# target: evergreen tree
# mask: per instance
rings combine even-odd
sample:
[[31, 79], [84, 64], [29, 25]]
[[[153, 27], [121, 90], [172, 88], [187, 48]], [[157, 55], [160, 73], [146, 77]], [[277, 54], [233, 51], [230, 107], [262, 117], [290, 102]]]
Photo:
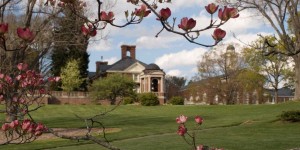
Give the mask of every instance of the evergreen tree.
[[74, 90], [80, 86], [85, 79], [81, 78], [80, 74], [79, 65], [78, 61], [76, 60], [71, 60], [67, 62], [66, 66], [62, 68], [60, 76], [61, 78], [62, 83], [62, 87], [61, 88], [65, 91], [70, 92]]
[[[88, 78], [88, 71], [89, 55], [87, 52], [88, 40], [81, 32], [81, 27], [84, 23], [84, 20], [71, 12], [72, 11], [66, 8], [64, 11], [63, 15], [59, 18], [55, 20], [53, 35], [55, 40], [53, 49], [51, 54], [52, 64], [51, 73], [55, 76], [60, 76], [62, 67], [66, 65], [67, 62], [73, 59], [78, 60], [80, 75], [81, 78]], [[87, 91], [87, 83], [85, 80], [80, 86], [78, 90], [82, 90]], [[60, 90], [61, 82], [55, 87], [53, 87], [53, 90]], [[84, 12], [79, 12], [82, 13]]]

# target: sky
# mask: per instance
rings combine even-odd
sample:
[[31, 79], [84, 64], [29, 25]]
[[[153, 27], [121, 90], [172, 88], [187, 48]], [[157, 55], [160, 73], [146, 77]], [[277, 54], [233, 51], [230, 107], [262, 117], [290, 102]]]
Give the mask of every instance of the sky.
[[[161, 25], [159, 21], [156, 21], [156, 16], [152, 13], [145, 18], [141, 24], [128, 26], [124, 28], [119, 28], [108, 26], [102, 31], [98, 33], [96, 37], [92, 38], [88, 47], [88, 51], [90, 55], [89, 71], [95, 71], [95, 61], [101, 61], [101, 57], [103, 57], [103, 61], [107, 61], [112, 64], [121, 58], [121, 51], [120, 46], [124, 44], [129, 45], [136, 45], [136, 58], [141, 61], [148, 64], [155, 63], [169, 75], [176, 76], [185, 77], [189, 80], [193, 76], [197, 74], [197, 62], [201, 60], [202, 55], [207, 51], [211, 50], [211, 48], [204, 47], [190, 43], [182, 37], [166, 31], [163, 31], [156, 39], [155, 35], [161, 30]], [[258, 38], [258, 34], [266, 35], [273, 34], [273, 31], [269, 24], [260, 16], [252, 10], [245, 10], [240, 12], [240, 17], [236, 19], [231, 19], [224, 25], [221, 28], [227, 32], [226, 36], [221, 43], [225, 44], [238, 43], [240, 47], [245, 46]], [[162, 8], [169, 7], [172, 12], [172, 16], [169, 18], [177, 17], [175, 25], [176, 27], [178, 25], [182, 17], [193, 17], [197, 22], [196, 28], [203, 28], [209, 24], [210, 18], [204, 7], [208, 4], [215, 1], [211, 0], [173, 0], [171, 4], [160, 5], [159, 10]], [[107, 9], [113, 11], [115, 14], [115, 18], [114, 23], [119, 24], [123, 24], [125, 20], [124, 10], [135, 11], [133, 10], [138, 7], [128, 3], [124, 0], [117, 0], [117, 1], [114, 7]], [[209, 30], [201, 33], [198, 42], [206, 44], [214, 44], [211, 35], [214, 30]], [[88, 1], [89, 14], [91, 17], [95, 16], [95, 5], [93, 5], [92, 1]], [[111, 0], [104, 0], [104, 4], [108, 5], [107, 1], [111, 2]], [[217, 19], [217, 13], [213, 17]], [[238, 50], [242, 48], [235, 48]]]

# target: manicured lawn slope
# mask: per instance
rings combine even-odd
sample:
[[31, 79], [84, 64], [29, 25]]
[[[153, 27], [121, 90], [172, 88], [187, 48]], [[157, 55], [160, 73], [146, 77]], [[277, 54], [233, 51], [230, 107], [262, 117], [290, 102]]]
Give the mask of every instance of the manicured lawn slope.
[[[158, 106], [154, 107], [132, 106], [121, 106], [112, 112], [100, 119], [107, 128], [121, 128], [121, 132], [107, 134], [108, 139], [115, 145], [122, 149], [131, 150], [154, 150], [158, 149], [187, 150], [191, 150], [181, 137], [176, 134], [177, 126], [175, 119], [178, 115], [183, 114], [189, 117], [189, 130], [192, 130], [194, 126], [193, 117], [196, 115], [202, 115], [205, 121], [200, 130], [197, 130], [197, 143], [211, 146], [222, 147], [226, 149], [237, 150], [283, 150], [298, 147], [300, 147], [300, 123], [291, 123], [279, 121], [277, 117], [282, 111], [300, 109], [300, 102], [289, 102], [289, 103], [270, 105], [243, 105], [221, 106]], [[82, 117], [92, 116], [98, 112], [102, 112], [111, 108], [110, 106], [90, 105], [82, 105], [78, 106], [70, 105], [48, 105], [33, 114], [37, 120], [44, 123], [49, 127], [80, 128], [84, 127], [84, 123], [74, 115], [76, 114]], [[0, 146], [0, 149], [55, 149], [59, 150], [88, 149], [103, 149], [97, 145], [86, 142], [81, 142], [57, 139], [55, 140], [48, 140], [38, 141], [28, 144], [18, 145]]]

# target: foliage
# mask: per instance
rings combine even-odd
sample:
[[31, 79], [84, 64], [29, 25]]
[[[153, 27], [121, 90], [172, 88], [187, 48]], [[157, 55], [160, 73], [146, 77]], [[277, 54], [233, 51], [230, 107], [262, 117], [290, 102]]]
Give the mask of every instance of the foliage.
[[153, 93], [142, 93], [138, 95], [138, 98], [141, 104], [141, 105], [146, 106], [154, 106], [159, 105], [159, 101], [157, 96]]
[[249, 69], [255, 72], [257, 72], [263, 75], [264, 75], [267, 85], [265, 86], [273, 88], [275, 91], [275, 102], [277, 102], [279, 85], [283, 83], [287, 83], [292, 82], [294, 81], [292, 80], [294, 72], [292, 68], [294, 62], [286, 56], [277, 54], [267, 56], [263, 56], [261, 50], [259, 49], [254, 48], [259, 46], [257, 45], [262, 45], [265, 39], [266, 39], [270, 42], [269, 43], [273, 45], [277, 45], [271, 49], [278, 49], [276, 50], [281, 51], [285, 48], [278, 46], [277, 43], [278, 43], [274, 37], [270, 36], [265, 36], [267, 37], [262, 37], [253, 42], [252, 47], [248, 47], [243, 49], [242, 53], [244, 57]]
[[134, 89], [136, 85], [134, 81], [131, 79], [125, 76], [123, 76], [120, 74], [109, 74], [107, 77], [98, 79], [92, 83], [90, 90], [89, 89], [91, 97], [97, 100], [98, 99], [109, 99], [111, 102], [111, 104], [115, 104], [117, 97], [123, 98], [127, 96], [130, 96], [134, 94]]
[[133, 104], [134, 103], [134, 99], [131, 97], [124, 97], [123, 100], [123, 104], [125, 105], [129, 104]]
[[[263, 44], [255, 48], [262, 50], [262, 55], [267, 56], [278, 55], [283, 56], [287, 56], [293, 59], [295, 63], [294, 69], [295, 71], [295, 79], [300, 79], [300, 46], [299, 48], [300, 42], [300, 19], [299, 15], [298, 6], [299, 0], [295, 0], [283, 1], [285, 0], [275, 1], [264, 0], [260, 1], [252, 0], [248, 0], [246, 1], [242, 1], [240, 6], [242, 10], [244, 8], [250, 9], [259, 13], [271, 26], [274, 30], [275, 35], [272, 36], [275, 41], [275, 43], [271, 40], [267, 38], [263, 37]], [[300, 82], [294, 82], [295, 88], [295, 93], [294, 98], [299, 100], [300, 96]]]
[[[55, 76], [59, 76], [63, 67], [66, 66], [67, 62], [74, 59], [78, 61], [79, 69], [81, 78], [88, 78], [88, 73], [89, 55], [87, 52], [88, 40], [85, 36], [81, 34], [81, 27], [84, 22], [84, 20], [70, 10], [70, 8], [65, 8], [63, 11], [61, 16], [54, 19], [55, 30], [53, 34], [54, 38], [54, 46], [51, 52], [51, 73]], [[87, 80], [83, 80], [85, 81], [81, 82], [79, 90], [87, 91]], [[51, 87], [55, 90], [61, 90], [60, 88], [62, 83], [60, 83], [55, 87]], [[79, 11], [80, 15], [84, 15], [83, 11]]]
[[179, 96], [175, 96], [171, 98], [170, 103], [170, 104], [175, 105], [184, 105], [184, 98]]
[[[249, 80], [246, 78], [240, 78], [238, 77], [240, 74], [245, 72], [245, 63], [243, 57], [239, 53], [235, 51], [234, 45], [221, 45], [216, 47], [212, 50], [205, 53], [202, 58], [197, 64], [199, 75], [201, 80], [194, 82], [190, 82], [189, 87], [189, 92], [194, 95], [200, 96], [205, 93], [211, 101], [209, 101], [210, 104], [214, 104], [214, 96], [218, 95], [218, 99], [222, 101], [219, 101], [226, 104], [233, 104], [238, 103], [236, 93], [252, 92], [254, 91], [246, 91], [246, 88], [242, 88], [244, 85], [242, 80]], [[261, 88], [263, 84], [257, 84], [254, 88]], [[211, 88], [205, 88], [209, 86]], [[225, 49], [226, 51], [221, 50]], [[235, 46], [238, 47], [238, 45]]]
[[62, 85], [62, 89], [65, 91], [70, 92], [74, 90], [79, 88], [79, 87], [82, 83], [82, 82], [86, 80], [87, 79], [81, 78], [79, 68], [79, 61], [77, 60], [69, 60], [64, 68], [62, 68], [60, 76], [61, 78]]
[[178, 96], [180, 90], [184, 85], [185, 87], [186, 80], [187, 79], [183, 77], [171, 76], [166, 76], [165, 79], [166, 93], [167, 98], [170, 98], [174, 96]]
[[295, 122], [300, 122], [300, 110], [292, 110], [290, 111], [283, 111], [281, 115], [280, 114], [280, 119], [284, 121]]

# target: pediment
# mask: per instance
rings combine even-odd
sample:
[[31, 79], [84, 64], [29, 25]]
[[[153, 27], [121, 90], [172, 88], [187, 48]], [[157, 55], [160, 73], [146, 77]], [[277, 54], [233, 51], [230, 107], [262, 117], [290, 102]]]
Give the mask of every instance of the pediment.
[[133, 64], [124, 70], [126, 72], [130, 72], [141, 73], [145, 68], [143, 65], [137, 62]]

